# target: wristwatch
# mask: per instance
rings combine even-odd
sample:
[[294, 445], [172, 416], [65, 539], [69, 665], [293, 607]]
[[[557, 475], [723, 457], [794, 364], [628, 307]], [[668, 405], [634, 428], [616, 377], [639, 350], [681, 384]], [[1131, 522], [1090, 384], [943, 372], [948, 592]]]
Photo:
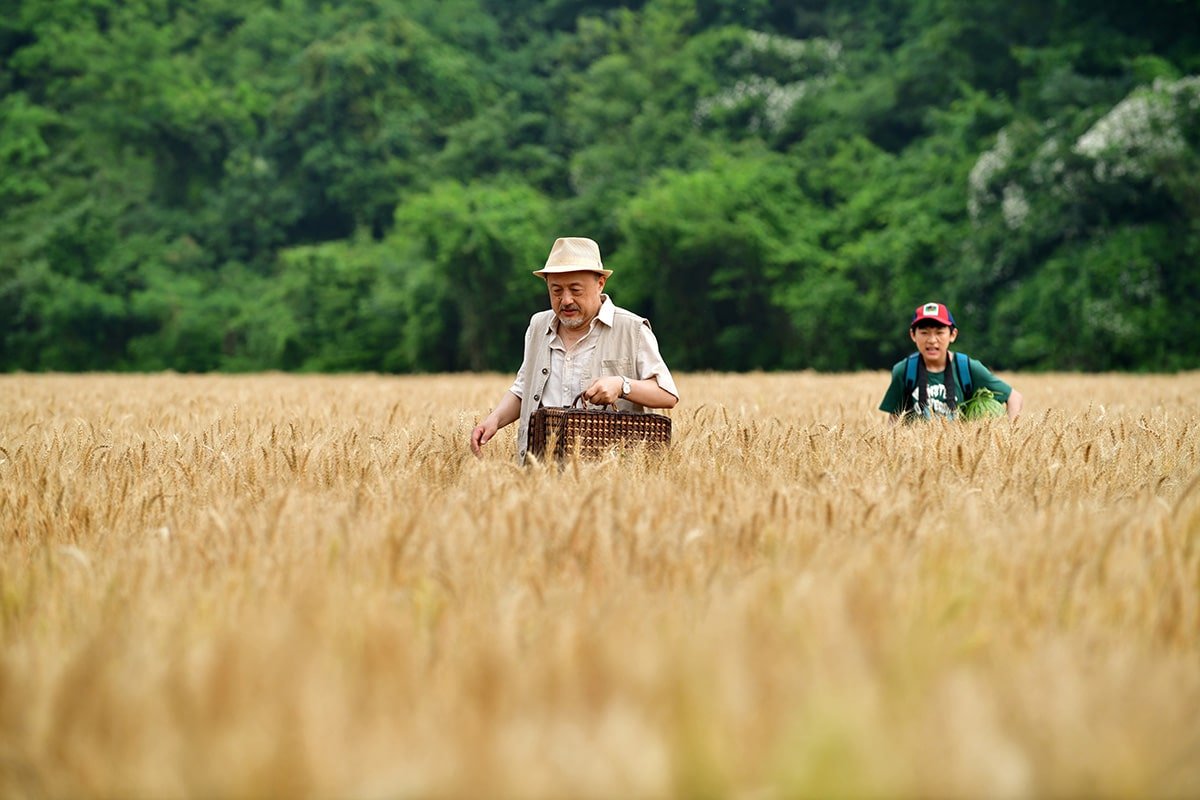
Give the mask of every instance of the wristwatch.
[[628, 377], [621, 376], [622, 382], [622, 387], [620, 397], [623, 398], [627, 397], [630, 392], [632, 387], [631, 382]]

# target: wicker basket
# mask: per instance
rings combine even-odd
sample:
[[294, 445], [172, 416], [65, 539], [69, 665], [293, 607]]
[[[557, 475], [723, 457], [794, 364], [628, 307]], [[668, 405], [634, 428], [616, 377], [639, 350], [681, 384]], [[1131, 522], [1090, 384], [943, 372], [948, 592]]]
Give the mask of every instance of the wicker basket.
[[559, 408], [540, 408], [531, 416], [528, 452], [539, 459], [545, 459], [549, 450], [558, 461], [577, 450], [581, 457], [595, 458], [624, 443], [645, 443], [651, 446], [667, 446], [671, 438], [671, 418], [659, 414], [619, 411], [611, 407], [586, 408], [580, 406], [583, 395], [578, 395], [571, 406]]

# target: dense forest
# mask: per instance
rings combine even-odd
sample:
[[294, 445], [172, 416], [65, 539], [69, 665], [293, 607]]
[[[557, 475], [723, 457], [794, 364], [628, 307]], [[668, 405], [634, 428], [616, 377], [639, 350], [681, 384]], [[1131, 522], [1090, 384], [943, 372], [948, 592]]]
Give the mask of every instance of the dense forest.
[[1194, 0], [798, 0], [650, 0], [626, 3], [572, 0], [6, 0], [0, 35], [0, 370], [276, 370], [414, 372], [516, 368], [528, 315], [546, 306], [545, 290], [534, 276], [557, 236], [591, 236], [603, 247], [613, 300], [650, 317], [675, 370], [886, 368], [909, 348], [905, 327], [915, 305], [935, 298], [951, 304], [962, 329], [961, 347], [998, 369], [1169, 370], [1200, 368], [1200, 15]]

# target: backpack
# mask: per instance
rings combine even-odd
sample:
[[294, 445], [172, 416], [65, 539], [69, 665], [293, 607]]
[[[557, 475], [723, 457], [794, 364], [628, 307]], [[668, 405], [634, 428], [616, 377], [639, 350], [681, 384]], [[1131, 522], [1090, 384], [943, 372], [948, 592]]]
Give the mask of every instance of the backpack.
[[[918, 402], [923, 417], [929, 418], [927, 390], [927, 378], [924, 362], [919, 353], [913, 353], [907, 357], [905, 370], [904, 387], [901, 403], [900, 413], [904, 414], [912, 411], [912, 393], [915, 387], [919, 391]], [[955, 352], [947, 362], [946, 389], [946, 402], [952, 412], [957, 410], [958, 402], [955, 396], [955, 375], [959, 375], [964, 391], [964, 401], [973, 396], [973, 384], [969, 367], [969, 358], [966, 353]]]

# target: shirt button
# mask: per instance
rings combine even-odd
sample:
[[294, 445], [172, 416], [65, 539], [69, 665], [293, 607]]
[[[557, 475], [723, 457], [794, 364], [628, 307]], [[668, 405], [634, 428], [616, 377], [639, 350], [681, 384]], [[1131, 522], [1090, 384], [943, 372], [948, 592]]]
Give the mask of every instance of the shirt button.
[[548, 370], [547, 368], [543, 368], [541, 372], [544, 375], [548, 374]]
[[540, 395], [535, 394], [533, 398], [534, 401], [537, 402], [540, 400]]

